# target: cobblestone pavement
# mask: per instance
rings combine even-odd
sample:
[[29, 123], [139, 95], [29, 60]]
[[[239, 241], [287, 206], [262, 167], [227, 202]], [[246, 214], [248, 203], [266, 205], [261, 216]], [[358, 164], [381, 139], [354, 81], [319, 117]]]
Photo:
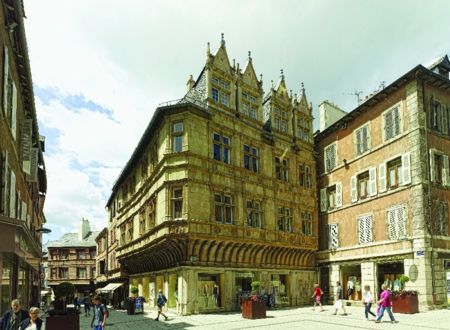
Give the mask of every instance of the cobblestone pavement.
[[[437, 310], [412, 315], [400, 314], [394, 314], [399, 323], [391, 324], [387, 315], [385, 315], [382, 323], [377, 323], [365, 320], [363, 307], [346, 307], [348, 315], [331, 315], [334, 311], [331, 306], [325, 306], [325, 312], [314, 311], [309, 307], [274, 310], [268, 310], [266, 319], [254, 320], [243, 319], [239, 313], [204, 314], [187, 316], [179, 316], [168, 312], [169, 320], [164, 322], [162, 316], [159, 322], [152, 319], [157, 315], [155, 311], [142, 315], [128, 315], [123, 311], [110, 310], [110, 315], [106, 329], [119, 330], [132, 329], [136, 330], [153, 329], [218, 329], [222, 330], [243, 329], [316, 329], [324, 330], [337, 329], [427, 329], [450, 330], [450, 310]], [[90, 329], [90, 322], [91, 318], [87, 318], [82, 314], [80, 314], [80, 330]]]

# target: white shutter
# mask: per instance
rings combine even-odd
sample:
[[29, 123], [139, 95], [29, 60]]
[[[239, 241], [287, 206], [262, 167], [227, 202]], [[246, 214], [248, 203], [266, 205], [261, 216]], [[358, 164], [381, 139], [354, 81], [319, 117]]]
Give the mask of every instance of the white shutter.
[[450, 185], [449, 170], [449, 158], [447, 155], [443, 155], [443, 161], [442, 176], [443, 184], [444, 186], [448, 186]]
[[361, 129], [355, 131], [355, 139], [356, 151], [356, 155], [360, 155], [361, 153], [361, 135]]
[[14, 139], [16, 139], [17, 129], [17, 124], [16, 126], [17, 118], [17, 90], [14, 82], [13, 81], [12, 88], [13, 86], [12, 93], [12, 115], [11, 128], [12, 134]]
[[38, 160], [39, 153], [39, 149], [37, 148], [32, 148], [31, 151], [31, 172], [29, 176], [27, 176], [28, 183], [29, 182], [36, 182], [37, 180]]
[[16, 206], [15, 208], [16, 202], [16, 178], [15, 174], [13, 170], [11, 170], [10, 189], [10, 209], [9, 216], [12, 218], [16, 218]]
[[411, 183], [411, 174], [410, 157], [410, 153], [408, 152], [409, 153], [402, 154], [402, 179], [401, 184], [404, 185]]
[[442, 127], [441, 132], [444, 134], [448, 134], [448, 118], [447, 120], [448, 112], [449, 108], [447, 107], [443, 104], [441, 108], [442, 117]]
[[327, 201], [327, 188], [324, 188], [320, 190], [320, 206], [321, 212], [326, 212], [328, 208]]
[[369, 151], [371, 148], [371, 130], [370, 121], [367, 126], [367, 147]]
[[352, 176], [351, 179], [351, 198], [352, 202], [356, 202], [358, 198], [357, 189], [357, 183], [356, 176]]
[[21, 144], [22, 150], [22, 167], [24, 172], [29, 175], [31, 174], [31, 158], [32, 136], [32, 121], [31, 119], [27, 119], [23, 121], [22, 126]]
[[370, 196], [374, 196], [377, 194], [377, 190], [376, 171], [376, 167], [373, 167], [369, 169], [369, 194]]
[[336, 183], [336, 188], [335, 203], [335, 207], [338, 208], [338, 207], [342, 207], [342, 202], [343, 204], [342, 197], [342, 183]]
[[4, 89], [3, 94], [3, 110], [6, 115], [8, 103], [7, 105], [8, 99], [8, 83], [9, 65], [8, 50], [5, 46], [4, 49], [4, 76], [3, 85]]
[[434, 154], [433, 150], [430, 149], [429, 151], [430, 159], [430, 176], [431, 182], [434, 182], [435, 180], [435, 176], [434, 169], [435, 165], [434, 158]]
[[23, 201], [22, 200], [21, 215], [21, 220], [26, 221], [27, 215], [27, 203]]
[[381, 163], [379, 167], [379, 189], [380, 193], [383, 192], [385, 192], [387, 188], [386, 173], [386, 165], [385, 163]]

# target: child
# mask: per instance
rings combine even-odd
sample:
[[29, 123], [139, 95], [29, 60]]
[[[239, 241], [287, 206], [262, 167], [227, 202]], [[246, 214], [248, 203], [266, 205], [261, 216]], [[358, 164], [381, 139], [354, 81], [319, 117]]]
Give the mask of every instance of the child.
[[371, 307], [373, 302], [373, 298], [372, 294], [370, 290], [370, 286], [369, 285], [365, 285], [364, 288], [363, 302], [365, 306], [365, 316], [366, 320], [369, 320], [368, 314], [369, 316], [369, 314], [375, 317], [377, 316], [371, 311]]
[[97, 296], [96, 295], [93, 299], [94, 306], [93, 304], [94, 309], [93, 318], [91, 324], [91, 328], [92, 326], [94, 330], [103, 330], [106, 326], [106, 320], [109, 314], [105, 305], [103, 303], [102, 305], [101, 297]]
[[319, 284], [314, 284], [314, 292], [312, 296], [312, 297], [314, 300], [313, 307], [313, 311], [315, 311], [315, 306], [318, 305], [320, 306], [320, 311], [323, 311], [323, 308], [321, 304], [321, 295], [323, 295], [323, 291], [320, 289]]

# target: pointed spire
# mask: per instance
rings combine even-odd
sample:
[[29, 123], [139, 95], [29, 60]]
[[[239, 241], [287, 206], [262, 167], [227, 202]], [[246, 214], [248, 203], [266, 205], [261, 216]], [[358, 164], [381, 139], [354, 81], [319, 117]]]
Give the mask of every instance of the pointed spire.
[[280, 69], [280, 77], [283, 81], [285, 77], [284, 74], [284, 70], [282, 69]]
[[301, 84], [301, 90], [303, 97], [305, 94], [305, 89], [303, 81]]
[[207, 55], [210, 55], [210, 44], [211, 43], [207, 42]]
[[274, 82], [275, 81], [271, 80], [271, 87], [273, 90], [274, 86]]
[[221, 45], [225, 45], [224, 34], [225, 33], [221, 33]]
[[232, 61], [233, 64], [232, 65], [233, 69], [237, 68], [236, 67], [236, 61], [234, 58]]
[[260, 82], [264, 81], [263, 80], [263, 74], [260, 74]]
[[251, 52], [249, 49], [248, 54], [248, 58], [249, 62], [252, 62]]

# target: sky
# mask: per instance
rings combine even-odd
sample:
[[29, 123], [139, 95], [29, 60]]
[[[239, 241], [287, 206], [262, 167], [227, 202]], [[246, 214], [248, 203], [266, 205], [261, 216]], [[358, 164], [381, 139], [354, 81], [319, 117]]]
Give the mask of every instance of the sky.
[[40, 132], [46, 139], [45, 159], [48, 179], [48, 188], [44, 212], [51, 232], [43, 241], [58, 239], [63, 233], [76, 231], [82, 217], [89, 219], [93, 229], [99, 230], [107, 225], [106, 201], [110, 197], [112, 185], [132, 153], [158, 104], [184, 97], [189, 74], [196, 79], [205, 63], [207, 42], [211, 43], [212, 52], [220, 46], [221, 33], [224, 33], [228, 56], [244, 67], [250, 50], [257, 75], [262, 74], [265, 93], [278, 79], [283, 68], [288, 89], [298, 94], [304, 82], [308, 99], [312, 104], [317, 129], [318, 105], [325, 100], [332, 101], [348, 112], [357, 106], [356, 90], [368, 95], [384, 82], [388, 84], [419, 64], [426, 64], [450, 52], [448, 1], [444, 0], [339, 0], [252, 0], [207, 1], [141, 0], [24, 0], [26, 17], [25, 24]]

